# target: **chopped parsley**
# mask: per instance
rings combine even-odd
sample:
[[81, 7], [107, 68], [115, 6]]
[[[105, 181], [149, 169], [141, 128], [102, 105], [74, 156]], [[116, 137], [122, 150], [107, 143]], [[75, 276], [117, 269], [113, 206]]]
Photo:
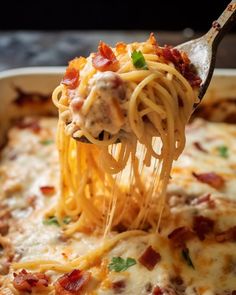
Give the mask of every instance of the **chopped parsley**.
[[47, 140], [43, 140], [39, 142], [43, 145], [49, 145], [53, 143], [53, 140], [49, 139], [45, 139]]
[[217, 149], [220, 156], [224, 158], [228, 158], [229, 155], [228, 152], [229, 151], [227, 146], [222, 145], [221, 147], [220, 145]]
[[[59, 223], [56, 217], [54, 216], [52, 216], [48, 218], [44, 220], [43, 219], [43, 224], [46, 225], [55, 225], [59, 226]], [[71, 221], [71, 217], [67, 216], [65, 216], [62, 221], [63, 221], [64, 224], [69, 224]]]
[[189, 254], [189, 250], [190, 249], [186, 248], [182, 250], [182, 256], [184, 260], [185, 260], [188, 265], [194, 269], [196, 268], [194, 267], [193, 263]]
[[132, 258], [129, 257], [125, 259], [121, 257], [113, 257], [111, 262], [108, 267], [110, 271], [111, 270], [117, 272], [125, 271], [126, 270], [130, 267], [136, 264], [136, 260]]
[[52, 216], [48, 218], [44, 220], [43, 219], [43, 224], [46, 225], [55, 225], [59, 226], [59, 223], [56, 217], [54, 216]]
[[134, 50], [131, 55], [132, 60], [133, 64], [135, 67], [135, 68], [147, 70], [148, 68], [144, 57], [141, 51], [138, 51]]

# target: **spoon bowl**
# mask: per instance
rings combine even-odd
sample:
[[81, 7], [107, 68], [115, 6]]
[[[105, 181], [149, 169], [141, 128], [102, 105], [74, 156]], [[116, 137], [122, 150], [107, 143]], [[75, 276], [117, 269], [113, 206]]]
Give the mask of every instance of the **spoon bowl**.
[[215, 65], [216, 55], [217, 49], [220, 42], [225, 35], [236, 22], [236, 0], [232, 0], [217, 20], [212, 23], [212, 26], [208, 32], [200, 38], [181, 44], [176, 47], [178, 50], [183, 51], [187, 54], [191, 62], [194, 66], [199, 76], [202, 80], [198, 95], [201, 101], [208, 87], [211, 80]]

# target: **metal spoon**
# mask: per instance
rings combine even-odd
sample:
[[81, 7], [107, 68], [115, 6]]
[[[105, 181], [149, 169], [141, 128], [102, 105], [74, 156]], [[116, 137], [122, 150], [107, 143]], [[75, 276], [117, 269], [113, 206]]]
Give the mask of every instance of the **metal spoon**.
[[[201, 101], [210, 83], [215, 65], [216, 56], [217, 48], [220, 42], [225, 35], [236, 22], [236, 0], [232, 0], [217, 20], [212, 23], [212, 27], [206, 34], [199, 38], [179, 45], [176, 47], [178, 50], [186, 52], [191, 62], [195, 67], [198, 74], [202, 81], [200, 87], [198, 95]], [[89, 143], [86, 137], [79, 137], [81, 138], [72, 137], [75, 139], [82, 142]], [[102, 131], [97, 139], [102, 140], [103, 138], [103, 133]]]
[[217, 48], [219, 44], [222, 39], [230, 29], [236, 22], [236, 0], [232, 0], [217, 20], [212, 23], [212, 27], [206, 34], [199, 38], [179, 45], [176, 47], [178, 50], [186, 52], [191, 62], [195, 67], [199, 76], [202, 81], [199, 92], [199, 98], [202, 99], [210, 83], [215, 65], [216, 56]]

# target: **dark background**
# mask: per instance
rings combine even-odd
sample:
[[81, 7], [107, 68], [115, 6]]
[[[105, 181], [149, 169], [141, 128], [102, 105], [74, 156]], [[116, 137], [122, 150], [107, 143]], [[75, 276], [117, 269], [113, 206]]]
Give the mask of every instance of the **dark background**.
[[[35, 66], [64, 66], [76, 56], [86, 56], [97, 50], [97, 45], [101, 39], [113, 47], [119, 40], [127, 43], [136, 41], [141, 42], [147, 39], [151, 32], [155, 32], [159, 45], [170, 44], [174, 46], [200, 36], [210, 28], [212, 23], [222, 12], [230, 1], [224, 0], [201, 0], [195, 1], [171, 0], [125, 0], [104, 0], [59, 0], [55, 1], [49, 0], [33, 0], [29, 1], [23, 0], [0, 0], [0, 71], [12, 68]], [[216, 66], [220, 68], [236, 68], [236, 25], [220, 44], [217, 55]]]
[[196, 1], [192, 0], [184, 1], [160, 1], [158, 0], [154, 1], [144, 0], [120, 1], [116, 0], [110, 1], [79, 0], [75, 1], [70, 0], [46, 1], [28, 1], [20, 0], [16, 1], [2, 0], [1, 3], [0, 26], [0, 30], [77, 30], [147, 30], [151, 31], [162, 30], [170, 30], [174, 31], [186, 29], [186, 27], [191, 28], [196, 31], [205, 31], [210, 27], [213, 20], [215, 20], [230, 1], [218, 0], [200, 0]]

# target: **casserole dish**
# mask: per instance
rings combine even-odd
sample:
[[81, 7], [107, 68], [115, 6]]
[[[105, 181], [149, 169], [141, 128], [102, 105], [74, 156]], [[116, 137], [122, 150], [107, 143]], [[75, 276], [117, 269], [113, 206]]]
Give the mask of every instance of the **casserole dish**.
[[[235, 294], [236, 289], [234, 269], [235, 261], [235, 244], [226, 239], [235, 227], [234, 219], [236, 211], [234, 181], [233, 174], [236, 168], [234, 154], [236, 146], [232, 142], [228, 152], [219, 137], [216, 144], [221, 148], [219, 158], [218, 151], [212, 143], [215, 139], [213, 132], [218, 135], [218, 128], [204, 127], [201, 118], [199, 122], [186, 130], [187, 134], [193, 134], [193, 142], [187, 143], [187, 150], [173, 170], [175, 182], [170, 184], [169, 203], [176, 222], [179, 228], [190, 225], [189, 220], [198, 213], [200, 217], [199, 221], [207, 222], [209, 238], [202, 242], [202, 237], [196, 241], [195, 245], [189, 244], [190, 253], [185, 248], [182, 257], [176, 248], [170, 254], [165, 240], [161, 241], [160, 253], [156, 254], [156, 261], [166, 263], [167, 272], [174, 264], [175, 276], [170, 271], [167, 275], [159, 265], [154, 271], [146, 270], [144, 266], [139, 264], [132, 257], [138, 258], [145, 249], [147, 240], [146, 236], [130, 237], [130, 241], [120, 241], [105, 259], [100, 267], [94, 270], [93, 275], [96, 280], [91, 287], [100, 286], [98, 291], [89, 290], [86, 294], [152, 294], [156, 295], [177, 294], [214, 294], [214, 281], [218, 289], [218, 279], [215, 270], [223, 269], [222, 284], [219, 294]], [[13, 270], [19, 273], [23, 269], [35, 270], [35, 265], [27, 261], [41, 261], [40, 270], [44, 270], [50, 276], [53, 283], [59, 277], [53, 270], [53, 263], [43, 264], [53, 256], [54, 260], [68, 263], [65, 268], [60, 264], [61, 270], [70, 269], [70, 260], [75, 268], [80, 268], [80, 264], [76, 264], [79, 255], [83, 255], [87, 249], [92, 250], [101, 243], [94, 237], [85, 238], [77, 232], [71, 239], [70, 244], [71, 248], [67, 247], [67, 241], [58, 228], [55, 219], [47, 220], [50, 224], [45, 225], [34, 210], [41, 210], [42, 204], [41, 199], [46, 198], [46, 206], [51, 198], [58, 198], [58, 167], [51, 173], [48, 167], [56, 162], [54, 155], [56, 148], [50, 144], [50, 139], [41, 138], [37, 133], [32, 132], [32, 141], [27, 137], [29, 132], [26, 127], [33, 127], [33, 132], [35, 125], [20, 125], [8, 135], [10, 144], [8, 150], [3, 150], [6, 160], [4, 169], [0, 167], [0, 180], [7, 175], [7, 165], [14, 167], [30, 166], [29, 171], [8, 169], [13, 172], [12, 179], [19, 182], [8, 181], [8, 186], [4, 192], [6, 198], [15, 200], [9, 203], [13, 215], [19, 219], [19, 224], [13, 224], [10, 235], [14, 240], [14, 246], [16, 250], [12, 258], [13, 262], [19, 262], [17, 270], [7, 269], [10, 260], [6, 262], [6, 269], [0, 269], [0, 275], [6, 276], [0, 288], [1, 294], [21, 294], [12, 287]], [[2, 147], [6, 142], [6, 136], [10, 126], [21, 118], [29, 116], [56, 116], [57, 112], [51, 102], [51, 93], [61, 80], [64, 68], [27, 68], [7, 71], [0, 74], [1, 103], [0, 112], [0, 142]], [[210, 87], [200, 106], [195, 112], [194, 117], [202, 117], [210, 121], [236, 123], [236, 70], [216, 70]], [[130, 273], [126, 272], [107, 274], [107, 260], [123, 256], [131, 259]], [[208, 186], [202, 179], [199, 171], [208, 172], [209, 166], [215, 173], [215, 177], [222, 172], [227, 181], [227, 190], [221, 190], [222, 179], [218, 178], [221, 182], [216, 184], [213, 182]], [[219, 241], [217, 247], [213, 249], [212, 244], [216, 237], [209, 234], [213, 226], [209, 220], [215, 217], [213, 204], [220, 207], [222, 218], [216, 228], [216, 236]], [[47, 290], [35, 294], [55, 294], [52, 283]], [[25, 177], [29, 181], [21, 193], [22, 186], [18, 177], [20, 174], [23, 183]], [[217, 259], [222, 253], [226, 256], [222, 266]], [[24, 133], [29, 142], [17, 138], [18, 134]], [[41, 121], [43, 131], [47, 130], [48, 121]], [[22, 143], [26, 146], [13, 147], [15, 135], [17, 144]], [[39, 160], [35, 162], [31, 156], [34, 151]], [[191, 154], [193, 147], [197, 147], [193, 158]], [[197, 286], [191, 285], [190, 280], [197, 281]], [[209, 151], [213, 152], [213, 157], [207, 158]], [[168, 257], [173, 254], [174, 259], [169, 262]], [[22, 196], [27, 201], [27, 205], [22, 203]], [[232, 137], [234, 125], [229, 128]], [[197, 128], [203, 131], [194, 135]], [[212, 267], [206, 268], [207, 263], [212, 263]], [[17, 159], [17, 150], [22, 153]], [[231, 153], [226, 163], [227, 152]], [[5, 208], [0, 206], [0, 215]], [[196, 162], [192, 167], [191, 158]], [[207, 259], [214, 254], [210, 262]], [[155, 285], [161, 283], [161, 288]], [[31, 145], [37, 148], [32, 150]], [[25, 172], [31, 175], [24, 176]], [[196, 228], [197, 234], [200, 228]], [[27, 159], [23, 153], [27, 154]], [[231, 170], [227, 170], [229, 165]]]

